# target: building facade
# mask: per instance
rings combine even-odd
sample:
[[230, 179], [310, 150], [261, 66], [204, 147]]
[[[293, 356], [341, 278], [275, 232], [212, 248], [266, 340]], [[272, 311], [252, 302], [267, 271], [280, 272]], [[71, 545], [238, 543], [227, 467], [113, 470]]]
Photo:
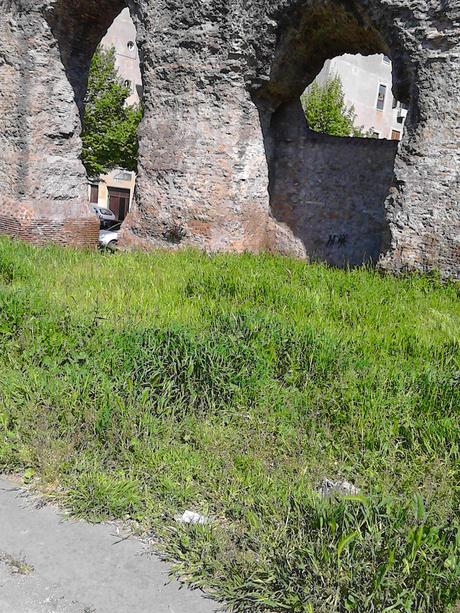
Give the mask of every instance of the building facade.
[[[139, 54], [136, 42], [136, 30], [128, 9], [126, 7], [114, 21], [100, 44], [106, 48], [115, 47], [117, 69], [126, 86], [130, 89], [131, 94], [126, 103], [130, 105], [141, 103], [142, 98], [142, 80], [139, 63]], [[129, 211], [133, 199], [136, 177], [135, 173], [118, 168], [108, 174], [100, 176], [97, 181], [92, 181], [89, 188], [90, 203], [100, 207], [111, 209], [122, 222]]]
[[381, 53], [368, 56], [346, 54], [326, 61], [316, 80], [321, 85], [327, 80], [336, 76], [340, 76], [345, 96], [345, 101], [348, 106], [353, 105], [356, 113], [355, 125], [363, 128], [363, 131], [382, 139], [401, 140], [405, 120], [407, 113], [407, 107], [396, 100], [392, 94], [392, 65], [390, 59]]
[[136, 29], [130, 15], [129, 9], [125, 8], [114, 21], [100, 44], [106, 48], [115, 47], [117, 66], [119, 73], [131, 91], [131, 96], [127, 99], [127, 104], [138, 104], [142, 98], [142, 79], [140, 69], [138, 48], [136, 44]]

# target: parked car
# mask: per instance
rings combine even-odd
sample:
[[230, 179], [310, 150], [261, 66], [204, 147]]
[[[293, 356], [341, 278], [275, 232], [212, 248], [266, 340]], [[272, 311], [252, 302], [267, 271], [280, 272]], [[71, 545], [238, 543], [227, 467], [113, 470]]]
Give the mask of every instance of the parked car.
[[97, 206], [93, 206], [93, 210], [99, 218], [101, 224], [101, 228], [108, 228], [114, 225], [118, 221], [114, 213], [109, 209]]
[[109, 229], [101, 229], [99, 233], [99, 247], [102, 249], [106, 249], [111, 251], [115, 251], [117, 247], [118, 237], [121, 226], [121, 223], [118, 223]]

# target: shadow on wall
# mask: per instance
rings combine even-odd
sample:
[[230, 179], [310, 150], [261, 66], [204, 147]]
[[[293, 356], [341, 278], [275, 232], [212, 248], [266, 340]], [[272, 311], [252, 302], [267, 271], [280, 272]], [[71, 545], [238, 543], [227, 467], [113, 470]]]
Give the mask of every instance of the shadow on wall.
[[343, 267], [377, 262], [387, 233], [384, 204], [392, 182], [394, 165], [398, 142], [365, 138], [348, 138], [331, 136], [315, 132], [308, 128], [300, 102], [296, 100], [279, 106], [267, 122], [262, 120], [265, 147], [269, 171], [270, 212], [277, 221], [287, 225], [295, 236], [301, 241], [308, 257], [312, 260], [324, 261], [332, 265]]

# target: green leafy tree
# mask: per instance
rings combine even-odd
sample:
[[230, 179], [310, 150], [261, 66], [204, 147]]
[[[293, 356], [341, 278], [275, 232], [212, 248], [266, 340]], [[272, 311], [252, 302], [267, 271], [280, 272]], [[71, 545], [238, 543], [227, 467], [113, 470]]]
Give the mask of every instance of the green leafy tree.
[[344, 93], [340, 77], [338, 75], [329, 79], [321, 85], [314, 81], [301, 97], [301, 101], [307, 120], [309, 126], [312, 130], [338, 136], [365, 136], [361, 128], [355, 127], [354, 123], [356, 118], [354, 106], [347, 106], [344, 99]]
[[114, 48], [106, 49], [99, 46], [94, 55], [90, 67], [83, 122], [82, 140], [83, 144], [82, 158], [87, 171], [90, 176], [95, 176], [107, 172], [116, 167], [121, 167], [127, 170], [137, 170], [138, 146], [137, 131], [142, 115], [142, 111], [139, 105], [127, 105], [126, 101], [130, 95], [130, 90], [125, 85], [118, 72], [116, 65]]

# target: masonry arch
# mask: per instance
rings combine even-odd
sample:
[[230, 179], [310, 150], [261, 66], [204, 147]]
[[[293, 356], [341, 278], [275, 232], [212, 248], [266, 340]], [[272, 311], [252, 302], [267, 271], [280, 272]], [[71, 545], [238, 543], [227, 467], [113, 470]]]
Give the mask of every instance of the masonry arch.
[[[429, 2], [426, 8], [426, 22], [422, 25], [415, 3], [380, 2], [382, 0], [340, 1], [294, 0], [268, 7], [248, 63], [247, 84], [260, 114], [269, 174], [271, 214], [283, 231], [272, 230], [273, 242], [285, 251], [316, 257], [336, 264], [357, 263], [369, 256], [383, 268], [395, 271], [405, 269], [429, 270], [433, 267], [458, 276], [460, 271], [458, 233], [460, 229], [459, 208], [460, 195], [455, 166], [460, 160], [454, 134], [459, 122], [459, 111], [451, 97], [459, 95], [458, 77], [460, 68], [451, 51], [460, 45], [459, 30], [453, 7], [447, 2]], [[303, 232], [309, 221], [300, 215], [301, 208], [289, 195], [277, 192], [277, 184], [290, 172], [293, 185], [298, 179], [298, 170], [287, 165], [279, 171], [280, 142], [286, 152], [296, 146], [301, 155], [309, 155], [315, 147], [319, 159], [333, 143], [320, 137], [311, 148], [305, 144], [311, 135], [301, 126], [297, 99], [301, 89], [314, 78], [326, 58], [345, 53], [383, 53], [393, 60], [393, 95], [410, 106], [403, 139], [394, 158], [394, 169], [382, 212], [384, 217], [381, 238], [374, 231], [374, 239], [359, 252], [345, 254], [343, 258], [331, 258], [327, 250], [330, 232], [320, 237], [320, 244], [313, 242], [319, 238]], [[313, 182], [325, 182], [314, 166], [307, 161], [307, 167], [314, 170]], [[318, 225], [310, 225], [316, 235], [322, 230]], [[320, 186], [320, 195], [328, 191]], [[289, 239], [290, 233], [296, 237], [294, 242]], [[357, 233], [351, 239], [361, 240]], [[331, 218], [338, 212], [333, 209]]]
[[[278, 26], [276, 40], [271, 56], [268, 80], [254, 91], [253, 98], [260, 112], [269, 176], [269, 193], [271, 214], [283, 226], [289, 228], [295, 238], [295, 251], [312, 259], [339, 266], [352, 266], [377, 262], [382, 252], [389, 248], [390, 233], [385, 206], [390, 191], [395, 189], [394, 166], [398, 154], [397, 143], [372, 139], [335, 137], [310, 130], [300, 103], [300, 96], [321, 70], [325, 61], [346, 53], [366, 55], [380, 54], [393, 60], [393, 93], [408, 105], [414, 98], [414, 74], [410, 58], [398, 40], [398, 32], [383, 19], [383, 14], [377, 18], [369, 10], [364, 11], [358, 2], [295, 2], [283, 15]], [[410, 113], [408, 131], [414, 127], [414, 115]]]

